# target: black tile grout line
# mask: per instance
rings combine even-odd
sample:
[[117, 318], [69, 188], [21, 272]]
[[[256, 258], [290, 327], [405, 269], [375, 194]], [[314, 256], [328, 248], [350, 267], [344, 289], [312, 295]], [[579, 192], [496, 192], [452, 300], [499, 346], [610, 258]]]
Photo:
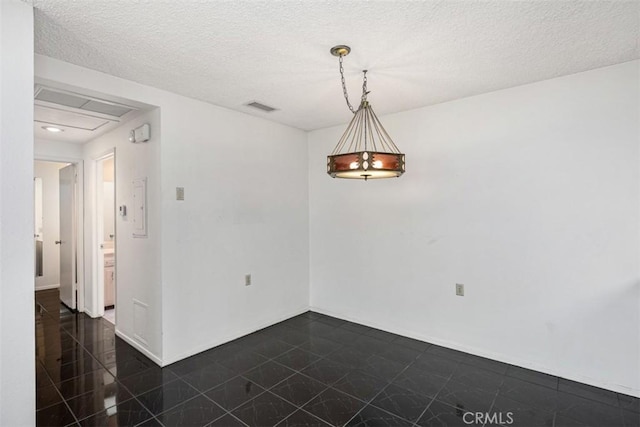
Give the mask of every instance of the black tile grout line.
[[[503, 396], [503, 397], [514, 401], [519, 403], [526, 404], [532, 407], [537, 411], [551, 413], [553, 414], [552, 419], [552, 426], [556, 427], [555, 426], [556, 420], [558, 413], [558, 409], [556, 408], [552, 410], [543, 409], [538, 407], [535, 407], [527, 402], [523, 402], [519, 400], [514, 399], [508, 396]], [[489, 412], [494, 409], [495, 402], [500, 395], [501, 397], [500, 391], [502, 390], [499, 389], [494, 398], [493, 403]], [[623, 417], [623, 408], [612, 405], [606, 405], [610, 407], [617, 408], [620, 412]], [[565, 415], [565, 417], [578, 423], [582, 422], [569, 416]], [[571, 393], [567, 393], [580, 398], [584, 398], [583, 396], [577, 395]], [[593, 402], [604, 404], [603, 402], [587, 399]], [[547, 387], [548, 389], [553, 390], [552, 388]], [[555, 391], [565, 393], [558, 390]], [[518, 421], [514, 419], [514, 422]]]
[[[535, 407], [534, 407], [537, 411], [544, 412], [552, 414], [552, 426], [555, 427], [556, 419], [558, 412], [557, 408], [552, 411]], [[495, 403], [497, 399], [500, 396], [501, 386], [495, 393], [494, 397], [488, 411], [487, 412], [491, 413], [495, 408]], [[518, 400], [512, 399], [508, 396], [504, 396], [505, 398], [513, 400], [519, 403], [529, 404], [526, 402], [522, 402]], [[569, 416], [565, 415], [565, 417], [578, 423], [582, 422]], [[622, 408], [616, 408], [620, 411], [622, 416]], [[488, 421], [482, 426], [485, 427], [488, 425]], [[607, 405], [615, 409], [616, 407], [612, 405]], [[552, 388], [547, 387], [548, 389], [553, 390]], [[581, 397], [578, 394], [574, 396]], [[602, 403], [603, 402], [594, 401], [598, 403]], [[514, 419], [514, 422], [518, 421]], [[420, 416], [424, 415], [424, 413]], [[433, 399], [436, 400], [436, 398]]]
[[[227, 414], [231, 413], [216, 402], [198, 390], [198, 394], [195, 395], [183, 401], [178, 404], [157, 414], [153, 414], [143, 403], [136, 399], [140, 404], [152, 414], [153, 418], [157, 418], [164, 414], [170, 412], [178, 407], [183, 405], [188, 402], [200, 397], [203, 397], [214, 404], [218, 407], [224, 411], [224, 414], [210, 421], [208, 424], [218, 419]], [[163, 386], [152, 389], [154, 390]]]
[[137, 427], [149, 422], [149, 421], [153, 420], [156, 421], [157, 424], [164, 427], [164, 425], [158, 421], [155, 417], [151, 417], [143, 421], [133, 425], [133, 427]]
[[[247, 378], [243, 375], [250, 371], [271, 361], [292, 371], [293, 373], [270, 387], [264, 387], [259, 384], [258, 385], [265, 390], [253, 398], [252, 398], [240, 404], [229, 410], [226, 410], [226, 408], [222, 408], [226, 413], [231, 415], [237, 418], [231, 413], [248, 402], [255, 399], [260, 396], [268, 392], [277, 398], [281, 399], [290, 404], [296, 408], [292, 413], [279, 422], [280, 423], [299, 410], [303, 410], [305, 412], [302, 407], [307, 404], [314, 399], [319, 395], [325, 392], [330, 388], [334, 390], [331, 386], [321, 381], [315, 379], [305, 374], [299, 370], [287, 366], [274, 359], [297, 349], [308, 341], [306, 341], [284, 352], [267, 359], [266, 361], [258, 365], [253, 366], [233, 377], [222, 383], [208, 389], [199, 393], [209, 400], [220, 406], [219, 404], [205, 394], [212, 390], [221, 386], [237, 378], [241, 377], [250, 381], [252, 381]], [[317, 394], [301, 405], [298, 405], [275, 393], [271, 390], [278, 386], [292, 377], [297, 374], [299, 374], [314, 381], [321, 383], [325, 388], [321, 392]], [[321, 357], [308, 365], [305, 366], [301, 369], [306, 369], [307, 367], [324, 359], [330, 354], [338, 351], [340, 349], [337, 349], [324, 356], [319, 355], [310, 351], [307, 351], [312, 354]], [[178, 406], [183, 404], [188, 401], [199, 396], [197, 395], [192, 398], [186, 400], [171, 408], [173, 409]], [[336, 390], [342, 393], [346, 394], [351, 397], [353, 397], [362, 402], [362, 400], [354, 396], [352, 396], [339, 390]], [[345, 374], [331, 384], [337, 383], [340, 379], [344, 378], [348, 374]], [[256, 345], [252, 345], [250, 346], [244, 348], [253, 352], [252, 348]], [[269, 339], [274, 339], [279, 341], [276, 337], [269, 337]], [[180, 377], [183, 381], [188, 383], [181, 375]], [[170, 411], [171, 409], [162, 412], [161, 414]], [[338, 362], [333, 362], [338, 364], [344, 366]], [[160, 386], [153, 389], [154, 390], [163, 386]], [[195, 388], [190, 383], [189, 385], [193, 388]], [[320, 418], [323, 422], [327, 422], [326, 421]], [[310, 414], [317, 418], [317, 416]], [[176, 373], [172, 371], [174, 374]]]
[[[64, 333], [68, 335], [75, 341], [76, 341], [83, 351], [87, 352], [91, 358], [98, 362], [107, 373], [112, 376], [119, 387], [123, 387], [132, 397], [121, 402], [117, 402], [112, 406], [105, 408], [105, 410], [117, 405], [134, 399], [144, 407], [147, 411], [153, 415], [142, 403], [135, 399], [136, 395], [123, 384], [119, 381], [117, 377], [95, 356], [93, 352], [88, 350], [76, 337], [64, 329]], [[80, 418], [77, 416], [68, 403], [68, 400], [73, 399], [85, 394], [92, 393], [93, 390], [81, 394], [77, 396], [74, 396], [68, 399], [64, 398], [57, 384], [52, 379], [46, 368], [44, 368], [45, 373], [46, 373], [65, 405], [69, 410], [76, 421], [78, 423], [98, 414], [100, 411], [93, 413], [86, 417]], [[47, 310], [47, 314], [55, 321], [56, 320]], [[84, 373], [87, 374], [98, 371], [99, 369]], [[78, 376], [67, 379], [70, 380], [78, 377]], [[68, 380], [60, 381], [61, 383]], [[142, 372], [152, 369], [150, 368]]]
[[276, 427], [284, 425], [285, 421], [291, 417], [296, 413], [298, 412], [302, 412], [326, 424], [331, 425], [331, 423], [329, 423], [325, 420], [301, 408], [298, 408], [295, 410], [290, 414], [286, 417], [279, 421], [274, 427]]
[[[156, 418], [160, 415], [170, 411], [179, 406], [199, 396], [203, 395], [203, 392], [202, 392], [186, 381], [181, 377], [177, 377], [176, 379], [166, 382], [159, 386], [146, 391], [137, 395], [133, 395], [133, 393], [131, 393], [134, 399], [152, 415], [152, 418]], [[162, 388], [166, 384], [170, 384], [177, 381], [180, 380], [196, 391], [198, 393], [193, 396], [180, 402], [177, 404], [168, 408], [157, 414], [154, 414], [138, 397], [150, 392]], [[215, 402], [217, 406], [221, 406]], [[224, 407], [222, 409], [226, 411]]]
[[[413, 421], [413, 426], [419, 426], [418, 423], [424, 415], [429, 408], [430, 408], [434, 401], [436, 401], [439, 394], [441, 390], [445, 387], [449, 380], [447, 380], [447, 381], [430, 400], [429, 402], [424, 409], [416, 419], [414, 423]], [[449, 405], [448, 403], [442, 402], [444, 404], [453, 407], [453, 405]], [[490, 407], [491, 408], [493, 404], [493, 400], [492, 403]], [[495, 396], [494, 399], [495, 401]]]
[[[55, 382], [49, 373], [49, 372], [40, 359], [36, 356], [36, 363], [39, 363], [41, 366], [43, 371], [49, 380], [49, 385], [54, 387], [60, 398], [76, 421], [78, 424], [78, 418], [69, 405]], [[51, 317], [52, 320], [56, 320], [43, 305], [36, 301], [36, 303], [44, 310], [44, 314]], [[40, 410], [48, 408], [54, 405], [58, 405], [60, 402], [54, 404], [46, 406], [42, 408], [36, 408], [36, 413]], [[36, 387], [36, 393], [38, 388]]]
[[[113, 406], [129, 401], [134, 400], [144, 408], [151, 414], [151, 417], [142, 422], [146, 422], [152, 418], [157, 420], [156, 415], [151, 412], [143, 403], [139, 401], [136, 397], [140, 395], [160, 387], [156, 387], [143, 393], [139, 393], [138, 395], [134, 394], [130, 389], [120, 382], [120, 380], [107, 368], [105, 364], [96, 357], [93, 351], [88, 350], [77, 338], [64, 327], [62, 327], [64, 333], [70, 336], [73, 340], [77, 342], [80, 347], [86, 352], [96, 361], [100, 364], [101, 367], [113, 377], [118, 386], [123, 387], [131, 395], [131, 399], [127, 399], [122, 402], [116, 402]], [[64, 403], [71, 413], [77, 424], [81, 421], [83, 421], [100, 413], [100, 411], [91, 414], [86, 417], [79, 419], [75, 413], [68, 404], [67, 400], [69, 400], [78, 397], [76, 396], [66, 400], [53, 380], [46, 369], [44, 370], [53, 385]], [[176, 372], [171, 371], [176, 377], [175, 379], [168, 382], [173, 382], [177, 380], [183, 378], [175, 373]], [[46, 314], [51, 317], [52, 320], [57, 320], [45, 309]], [[153, 369], [153, 367], [150, 368], [132, 375], [131, 376], [137, 375], [148, 370]], [[194, 389], [199, 392], [200, 391], [187, 382], [183, 380], [190, 387]], [[192, 399], [188, 399], [180, 403], [181, 404]], [[90, 391], [84, 394], [92, 393]], [[171, 408], [174, 408], [179, 405], [176, 405]], [[87, 373], [95, 372], [96, 370]], [[105, 322], [99, 322], [102, 324]], [[198, 395], [193, 396], [197, 397]], [[112, 406], [108, 407], [111, 408]]]
[[[136, 397], [138, 396], [134, 396], [132, 399], [128, 399], [128, 400], [124, 402], [128, 402], [130, 400], [134, 400], [148, 412], [151, 416], [145, 420], [137, 424], [138, 425], [145, 423], [152, 419], [156, 420], [157, 421], [162, 425], [164, 426], [164, 424], [160, 422], [157, 418], [160, 414], [155, 414]], [[176, 405], [171, 408], [172, 409], [174, 408], [179, 405]], [[183, 403], [189, 400], [191, 400], [191, 398], [186, 400]], [[198, 395], [193, 396], [197, 398]]]
[[[395, 334], [393, 334], [398, 336], [390, 341], [384, 341], [363, 332], [359, 332], [351, 330], [347, 327], [352, 323], [345, 321], [341, 321], [338, 325], [333, 322], [322, 322], [322, 318], [314, 317], [316, 318], [307, 317], [308, 315], [302, 319], [308, 320], [302, 325], [291, 325], [287, 324], [287, 321], [296, 318], [297, 316], [285, 320], [276, 324], [270, 326], [280, 325], [300, 333], [304, 333], [303, 332], [304, 327], [312, 322], [317, 321], [322, 323], [334, 329], [339, 329], [341, 328], [348, 331], [361, 336], [365, 336], [371, 338], [376, 339], [387, 345], [392, 344], [403, 336]], [[297, 344], [293, 344], [282, 340], [278, 338], [277, 334], [274, 336], [270, 334], [265, 330], [271, 327], [267, 327], [260, 330], [256, 331], [252, 333], [265, 333], [265, 338], [274, 340], [279, 341], [292, 346], [292, 348], [284, 352], [277, 354], [272, 357], [268, 358], [268, 360], [260, 364], [256, 365], [232, 378], [232, 379], [242, 375], [243, 374], [262, 365], [268, 361], [271, 360], [280, 365], [284, 365], [275, 360], [275, 358], [280, 357], [285, 354], [296, 349], [309, 342], [311, 340], [305, 340], [304, 342]], [[528, 380], [512, 376], [508, 374], [509, 367], [514, 365], [507, 364], [503, 362], [498, 362], [504, 364], [507, 368], [505, 372], [501, 374], [478, 366], [472, 365], [465, 363], [472, 355], [465, 353], [465, 358], [459, 362], [477, 369], [494, 373], [502, 376], [503, 377], [507, 376], [511, 378], [551, 389], [553, 389], [544, 385], [529, 381]], [[319, 357], [320, 358], [303, 368], [304, 369], [312, 364], [324, 359], [327, 359], [327, 357], [336, 353], [342, 350], [346, 347], [352, 347], [347, 344], [340, 342], [334, 341], [329, 338], [322, 335], [317, 335], [319, 338], [330, 341], [335, 344], [340, 346], [340, 347], [324, 355], [321, 355], [305, 349], [300, 350], [306, 351]], [[580, 395], [576, 395], [575, 393], [567, 392], [566, 393], [590, 400], [593, 400], [599, 403], [607, 404], [608, 406], [621, 408], [619, 409], [623, 410], [619, 402], [619, 393], [614, 392], [612, 393], [616, 393], [616, 401], [619, 403], [616, 405], [611, 405], [604, 402], [599, 401]], [[72, 338], [78, 342], [82, 348], [86, 351], [101, 365], [106, 368], [103, 363], [94, 356], [93, 352], [88, 350], [81, 344], [79, 342], [74, 335], [73, 335], [64, 327], [66, 333]], [[422, 351], [415, 348], [402, 346], [401, 344], [394, 344], [399, 345], [404, 348], [408, 348], [417, 352], [421, 355], [422, 354], [427, 353], [427, 351], [432, 344], [425, 342], [423, 343], [428, 344], [428, 347], [425, 347]], [[251, 351], [254, 353], [261, 354], [253, 349], [260, 344], [248, 345], [238, 344], [246, 349]], [[407, 365], [404, 369], [389, 382], [387, 384], [383, 389], [387, 387], [397, 376], [409, 367], [413, 365], [418, 356], [414, 360]], [[307, 377], [308, 376], [299, 371], [288, 366], [285, 367], [291, 370]], [[270, 390], [289, 378], [288, 377], [274, 385], [266, 390]], [[551, 375], [551, 377], [555, 377], [557, 382], [556, 389], [560, 388], [559, 387], [559, 377]], [[332, 386], [336, 384], [341, 379], [345, 377], [343, 376], [328, 387], [333, 389]], [[433, 356], [438, 357], [445, 359], [447, 358], [437, 354], [433, 354]], [[183, 376], [172, 371], [177, 377], [182, 379]], [[112, 325], [102, 325], [110, 329], [112, 328]], [[389, 359], [385, 358], [383, 354], [379, 354], [379, 356], [389, 361]], [[243, 337], [239, 337], [239, 338], [232, 341], [241, 341]], [[496, 396], [498, 395], [499, 391], [494, 396], [493, 402], [495, 403]], [[370, 329], [366, 332], [375, 331], [375, 329], [368, 328]], [[333, 362], [343, 365], [339, 362], [335, 361], [332, 360]], [[364, 401], [354, 396], [353, 396], [358, 400]], [[218, 387], [224, 383], [223, 383], [212, 388]], [[321, 393], [325, 393], [326, 389], [321, 392]], [[377, 395], [372, 399], [368, 401], [371, 402]], [[293, 405], [300, 409], [302, 408], [295, 405]], [[315, 313], [310, 311], [306, 313]], [[205, 350], [201, 353], [204, 353], [208, 350]], [[347, 366], [351, 372], [352, 369]], [[449, 380], [452, 375], [453, 374], [449, 375]], [[204, 391], [207, 392], [211, 390], [211, 389]], [[45, 311], [49, 314], [46, 308]], [[252, 334], [247, 334], [245, 337]], [[220, 346], [227, 344], [228, 343], [222, 344]], [[493, 360], [492, 358], [487, 360]], [[212, 362], [216, 362], [213, 359]], [[536, 370], [531, 372], [537, 372]], [[200, 393], [204, 395], [204, 392]], [[475, 357], [480, 357], [479, 355]], [[526, 369], [525, 367], [521, 369]], [[421, 416], [425, 413], [423, 412]], [[346, 393], [344, 394], [350, 395]], [[130, 394], [134, 395], [133, 393]], [[286, 399], [283, 400], [287, 401]]]
[[[415, 361], [420, 356], [418, 356], [403, 369], [397, 374], [377, 393], [368, 401], [364, 403], [366, 403], [365, 407], [362, 408], [347, 421], [344, 425], [346, 425], [354, 419], [366, 406], [371, 405], [378, 409], [382, 410], [385, 412], [390, 412], [380, 408], [379, 408], [371, 403], [391, 384], [402, 374], [412, 366], [414, 365]], [[405, 418], [401, 416], [398, 417], [410, 423], [415, 424]], [[424, 410], [416, 420], [416, 422], [418, 421], [424, 412]], [[425, 409], [426, 410], [431, 403], [431, 401]], [[419, 394], [424, 396], [422, 393], [416, 393]], [[422, 351], [421, 354], [425, 354]], [[438, 392], [439, 393], [440, 389]]]
[[[225, 413], [219, 417], [216, 418], [207, 424], [208, 425], [225, 416], [230, 416], [239, 421], [244, 425], [249, 427], [249, 425], [243, 421], [243, 420], [236, 416], [232, 414], [232, 410], [227, 410], [223, 408], [225, 411]], [[262, 393], [261, 393], [257, 396], [255, 398], [264, 394], [266, 391]], [[220, 405], [215, 402], [213, 402], [217, 405], [221, 407]], [[205, 396], [207, 399], [212, 400], [206, 396]], [[250, 399], [248, 402], [254, 399]], [[234, 410], [236, 409], [238, 408], [234, 408]], [[241, 406], [243, 405], [238, 405]]]
[[[488, 409], [487, 412], [491, 413], [491, 412], [494, 408], [496, 400], [500, 392], [500, 387], [501, 389], [503, 382], [504, 384], [504, 378], [500, 386], [496, 391], [493, 397], [491, 404]], [[486, 421], [483, 423], [483, 427], [484, 427], [487, 425], [488, 421]]]
[[[61, 400], [52, 404], [47, 405], [43, 407], [37, 407], [37, 401], [36, 404], [36, 413], [39, 411], [46, 409], [64, 402], [66, 403], [66, 399], [62, 396], [59, 390], [53, 382], [48, 372], [45, 370], [44, 372], [50, 382], [49, 386], [53, 386], [57, 394], [60, 398]], [[36, 394], [37, 392], [38, 386], [37, 388], [36, 386]], [[43, 386], [42, 388], [46, 387], [47, 386]]]
[[[76, 424], [79, 424], [79, 419], [71, 408], [67, 401], [61, 393], [57, 386], [51, 377], [49, 373], [45, 367], [44, 372], [47, 376], [49, 380], [62, 400], [62, 401], [74, 419]], [[54, 405], [50, 405], [45, 408], [41, 408], [36, 410], [36, 416], [37, 418], [37, 413], [39, 410], [48, 408]], [[62, 402], [59, 402], [55, 404], [58, 404]], [[70, 423], [69, 425], [73, 424], [74, 423]]]
[[[60, 403], [64, 403], [67, 408], [72, 415], [75, 420], [75, 424], [79, 424], [80, 420], [84, 420], [89, 417], [79, 418], [69, 405], [68, 401], [88, 393], [93, 392], [91, 391], [66, 399], [62, 394], [58, 386], [51, 378], [49, 373], [45, 368], [45, 373], [49, 378], [56, 391], [61, 398], [61, 402], [58, 402], [52, 405], [49, 405], [45, 407], [36, 409], [36, 412], [50, 407], [56, 405]], [[89, 415], [92, 416], [98, 413], [96, 413]], [[126, 401], [131, 400], [130, 398]], [[74, 423], [68, 424], [70, 425]]]
[[[437, 398], [440, 393], [446, 386], [451, 380], [455, 372], [455, 370], [447, 377], [447, 379], [434, 395], [431, 399], [428, 404], [412, 424], [416, 426], [418, 422], [422, 417], [427, 410], [433, 403]], [[410, 364], [406, 369], [414, 365], [415, 361], [414, 359], [414, 363]], [[430, 397], [421, 393], [417, 393], [426, 397]], [[441, 376], [435, 375], [443, 378], [445, 378]]]
[[[230, 412], [245, 404], [245, 402], [229, 410], [223, 407], [205, 394], [212, 390], [231, 381], [241, 377], [247, 379], [242, 375], [248, 372], [273, 360], [275, 362], [272, 358], [266, 358], [266, 360], [256, 365], [253, 365], [249, 368], [237, 374], [225, 381], [212, 387], [205, 390], [201, 391], [184, 378], [200, 369], [200, 368], [195, 369], [183, 375], [181, 375], [172, 370], [171, 370], [170, 366], [166, 367], [169, 371], [176, 375], [176, 378], [139, 394], [135, 395], [129, 391], [139, 403], [153, 415], [153, 418], [156, 418], [161, 415], [165, 413], [169, 412], [179, 406], [198, 397], [202, 396], [208, 400], [212, 402], [219, 407], [225, 412], [222, 416], [212, 420], [212, 422], [228, 414], [233, 416]], [[197, 394], [187, 399], [182, 401], [175, 405], [169, 408], [165, 409], [161, 412], [157, 414], [153, 414], [137, 397], [155, 390], [162, 388], [166, 384], [172, 383], [177, 381], [180, 380], [186, 384], [197, 392]], [[248, 400], [247, 402], [254, 399], [259, 396], [265, 393], [268, 389], [264, 387], [259, 386], [265, 390], [253, 398]], [[252, 350], [248, 347], [244, 347], [242, 351], [250, 351], [255, 354], [259, 354]], [[209, 359], [210, 364], [218, 363], [214, 359]], [[281, 353], [275, 357], [277, 357], [285, 353]], [[295, 374], [292, 374], [286, 378], [288, 378]], [[200, 353], [204, 353], [209, 350], [207, 350]], [[293, 350], [292, 348], [286, 352]]]
[[412, 425], [414, 427], [421, 427], [418, 423], [422, 418], [428, 409], [430, 408], [434, 401], [436, 401], [436, 397], [434, 396], [429, 402], [425, 408], [420, 414]]
[[209, 426], [216, 421], [226, 416], [229, 416], [241, 423], [242, 425], [247, 427], [251, 427], [242, 420], [236, 416], [232, 414], [233, 413], [227, 411], [226, 413], [221, 416], [216, 418], [212, 421], [205, 425], [204, 427], [208, 427]]
[[[243, 374], [260, 366], [272, 360], [268, 358], [263, 362], [252, 366], [246, 370], [236, 375], [230, 379], [224, 382], [204, 391], [201, 391], [183, 378], [190, 373], [183, 375], [178, 374], [169, 367], [165, 367], [176, 376], [174, 379], [153, 388], [137, 394], [133, 393], [130, 389], [120, 382], [120, 380], [132, 377], [143, 373], [154, 368], [154, 367], [141, 371], [124, 378], [118, 379], [120, 378], [114, 376], [104, 364], [94, 356], [93, 352], [90, 351], [83, 347], [90, 355], [102, 365], [107, 372], [114, 377], [117, 384], [129, 392], [132, 397], [131, 399], [126, 399], [125, 401], [116, 403], [114, 406], [120, 403], [123, 403], [134, 399], [151, 414], [153, 418], [157, 420], [157, 416], [166, 413], [187, 402], [199, 396], [204, 396], [206, 399], [211, 401], [225, 411], [225, 415], [231, 413], [214, 401], [204, 394], [205, 393], [231, 380], [239, 377]], [[198, 393], [192, 397], [181, 402], [165, 410], [158, 414], [155, 414], [138, 399], [139, 396], [161, 388], [166, 384], [172, 383], [180, 380], [182, 381]], [[95, 415], [98, 413], [94, 413], [87, 417], [80, 419], [85, 420], [90, 417]], [[242, 350], [251, 350], [252, 353], [259, 354], [249, 348], [245, 348]], [[211, 364], [218, 362], [216, 360], [210, 359], [209, 360]], [[147, 419], [143, 422], [149, 421]], [[293, 348], [289, 350], [290, 352]], [[203, 353], [207, 351], [206, 349]], [[285, 353], [282, 353], [277, 356]]]
[[[63, 333], [65, 333], [74, 341], [75, 341], [82, 350], [88, 353], [90, 357], [99, 363], [102, 367], [103, 368], [111, 374], [111, 373], [105, 365], [96, 357], [95, 357], [94, 353], [86, 348], [75, 336], [68, 332], [69, 331], [64, 330]], [[86, 374], [90, 373], [95, 371], [96, 370], [92, 371], [86, 372]], [[73, 362], [69, 362], [68, 364], [75, 363]], [[63, 366], [63, 364], [60, 365]]]
[[[99, 354], [103, 354], [112, 351], [116, 351], [116, 346], [112, 349], [99, 352], [94, 351], [87, 348], [81, 343], [77, 336], [76, 336], [64, 328], [61, 332], [68, 335], [72, 340], [76, 342], [83, 351], [89, 354], [90, 357], [101, 365], [103, 370], [104, 369], [107, 371], [113, 376], [115, 377], [109, 370], [106, 366], [96, 355]], [[69, 365], [67, 364], [77, 363], [72, 361], [65, 364], [61, 364], [61, 366]], [[130, 347], [137, 352], [139, 352], [136, 348]], [[114, 340], [118, 338], [114, 333]], [[147, 359], [149, 358], [143, 355], [145, 354], [139, 353]], [[88, 374], [94, 371], [90, 371], [85, 373]]]
[[[160, 387], [156, 387], [150, 390], [144, 392], [137, 395], [133, 393], [130, 389], [120, 382], [111, 372], [107, 370], [108, 373], [114, 378], [114, 382], [120, 387], [121, 387], [129, 393], [131, 397], [122, 401], [117, 402], [113, 405], [102, 409], [78, 420], [78, 422], [86, 420], [94, 416], [99, 414], [101, 411], [109, 409], [121, 404], [134, 400], [144, 408], [151, 414], [151, 417], [142, 422], [145, 422], [152, 418], [155, 418], [155, 414], [152, 413], [137, 397], [150, 391], [155, 390]], [[70, 400], [86, 394], [92, 393], [96, 390], [91, 390], [69, 399]], [[166, 383], [168, 384], [176, 381], [181, 378], [177, 377]], [[190, 387], [194, 388], [194, 387], [187, 383]], [[146, 370], [141, 372], [146, 372]]]
[[[492, 373], [527, 383], [536, 386], [541, 387], [558, 392], [568, 394], [594, 402], [610, 406], [611, 407], [618, 407], [622, 408], [619, 398], [620, 393], [582, 383], [576, 382], [577, 384], [586, 385], [596, 389], [616, 394], [616, 398], [617, 404], [612, 404], [595, 399], [590, 398], [583, 395], [567, 391], [559, 390], [559, 382], [562, 378], [560, 377], [521, 367], [497, 361], [504, 364], [508, 367], [514, 367], [550, 376], [556, 378], [556, 386], [552, 387], [522, 378], [514, 376], [509, 374], [509, 368], [505, 373], [501, 374], [482, 367], [468, 364], [464, 361], [470, 356], [476, 356], [468, 353], [466, 358], [458, 363], [486, 372]], [[439, 354], [434, 356], [442, 358]], [[504, 380], [503, 380], [500, 389], [504, 384]], [[566, 380], [574, 382], [576, 381]]]

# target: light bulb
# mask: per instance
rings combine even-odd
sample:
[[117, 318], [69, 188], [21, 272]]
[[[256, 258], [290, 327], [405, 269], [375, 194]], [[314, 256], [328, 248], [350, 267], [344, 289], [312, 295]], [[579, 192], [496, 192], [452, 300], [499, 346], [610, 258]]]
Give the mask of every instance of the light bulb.
[[62, 129], [57, 127], [51, 126], [42, 126], [42, 128], [50, 132], [56, 133], [61, 132], [64, 130]]
[[377, 160], [372, 163], [373, 168], [378, 168], [378, 169], [383, 167], [383, 165], [382, 161], [378, 160]]
[[357, 169], [359, 167], [359, 163], [357, 162], [353, 162], [351, 163], [350, 164], [350, 169]]

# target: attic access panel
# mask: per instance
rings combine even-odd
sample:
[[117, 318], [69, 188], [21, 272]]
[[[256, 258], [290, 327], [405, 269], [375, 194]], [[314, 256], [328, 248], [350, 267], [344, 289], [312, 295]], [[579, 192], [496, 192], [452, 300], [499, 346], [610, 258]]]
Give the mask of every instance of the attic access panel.
[[94, 131], [110, 122], [110, 120], [76, 113], [68, 111], [51, 108], [40, 105], [36, 105], [34, 109], [34, 121], [42, 124], [73, 128], [90, 131]]
[[100, 102], [93, 100], [89, 101], [80, 108], [83, 110], [105, 114], [117, 117], [121, 117], [126, 114], [133, 110], [132, 109], [124, 106], [113, 104], [108, 104]]
[[87, 99], [82, 97], [66, 93], [48, 90], [43, 88], [36, 95], [35, 99], [38, 100], [52, 103], [74, 108], [79, 108], [87, 102]]
[[136, 109], [136, 108], [121, 104], [73, 93], [50, 89], [45, 87], [39, 86], [36, 90], [35, 100], [42, 101], [80, 110], [103, 114], [113, 117], [119, 118]]

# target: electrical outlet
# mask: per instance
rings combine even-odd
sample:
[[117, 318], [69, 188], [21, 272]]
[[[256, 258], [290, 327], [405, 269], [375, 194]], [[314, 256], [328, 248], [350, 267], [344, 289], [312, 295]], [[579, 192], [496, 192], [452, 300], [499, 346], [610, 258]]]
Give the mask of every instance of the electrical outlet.
[[251, 274], [246, 274], [245, 277], [245, 286], [250, 286], [252, 283], [251, 278]]
[[464, 284], [456, 284], [456, 295], [459, 296], [464, 296]]
[[184, 201], [184, 187], [176, 187], [176, 200], [180, 201]]

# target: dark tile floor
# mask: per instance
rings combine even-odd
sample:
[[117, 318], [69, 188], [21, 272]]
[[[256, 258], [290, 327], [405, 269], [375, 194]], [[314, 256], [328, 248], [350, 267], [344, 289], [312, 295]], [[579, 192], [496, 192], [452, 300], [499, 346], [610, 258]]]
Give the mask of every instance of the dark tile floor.
[[[80, 425], [85, 426], [328, 426], [452, 426], [481, 425], [631, 427], [640, 425], [640, 403], [638, 399], [403, 337], [311, 312], [301, 315], [164, 368], [159, 367], [116, 336], [110, 323], [60, 308], [57, 291], [37, 292], [36, 336], [37, 340], [37, 425], [42, 426]], [[476, 412], [493, 416], [476, 418]]]

